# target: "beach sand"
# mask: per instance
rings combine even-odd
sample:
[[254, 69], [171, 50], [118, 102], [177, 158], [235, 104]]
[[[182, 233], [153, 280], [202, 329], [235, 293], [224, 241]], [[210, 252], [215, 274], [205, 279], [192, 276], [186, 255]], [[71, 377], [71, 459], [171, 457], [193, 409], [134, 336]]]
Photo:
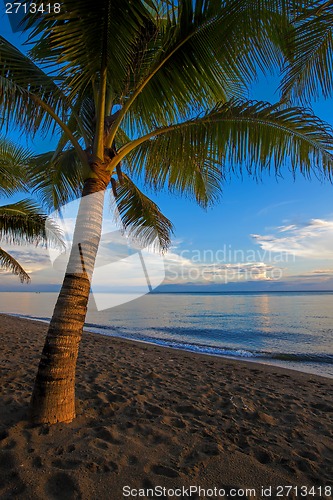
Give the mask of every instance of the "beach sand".
[[[47, 326], [39, 322], [0, 315], [1, 355], [0, 460], [0, 499], [90, 499], [153, 498], [137, 491], [128, 497], [123, 496], [123, 486], [138, 490], [159, 486], [171, 489], [194, 486], [204, 489], [224, 489], [235, 498], [265, 498], [260, 489], [272, 487], [270, 498], [333, 498], [321, 495], [319, 487], [333, 484], [333, 380], [279, 368], [190, 353], [88, 333], [83, 334], [77, 372], [77, 418], [70, 424], [59, 424], [52, 426], [32, 427], [28, 421], [28, 405]], [[277, 486], [314, 486], [314, 495], [302, 496], [294, 490], [288, 494]], [[196, 493], [189, 497], [187, 489], [180, 498], [216, 498]], [[236, 494], [233, 489], [254, 489]], [[156, 498], [173, 498], [167, 491], [165, 496]]]

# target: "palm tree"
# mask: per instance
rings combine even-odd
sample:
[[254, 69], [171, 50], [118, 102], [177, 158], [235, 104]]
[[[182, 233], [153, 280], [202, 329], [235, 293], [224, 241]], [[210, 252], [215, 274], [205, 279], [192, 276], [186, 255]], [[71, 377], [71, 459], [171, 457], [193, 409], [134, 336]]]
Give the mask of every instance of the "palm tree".
[[[0, 206], [0, 241], [4, 239], [7, 243], [20, 245], [25, 244], [54, 243], [59, 246], [63, 246], [60, 232], [56, 225], [50, 220], [48, 220], [48, 233], [46, 230], [46, 222], [47, 216], [43, 214], [39, 206], [30, 200], [25, 199], [14, 203]], [[10, 140], [2, 138], [0, 141], [0, 194], [4, 196], [9, 196], [18, 191], [26, 191], [28, 181], [27, 170], [27, 166], [31, 160], [31, 156], [29, 151], [12, 143]], [[16, 259], [9, 253], [5, 249], [0, 247], [0, 267], [18, 275], [22, 283], [30, 281], [30, 276]]]
[[[0, 37], [0, 109], [5, 118], [11, 118], [28, 133], [62, 132], [56, 150], [35, 158], [31, 171], [32, 181], [51, 203], [60, 205], [81, 188], [81, 203], [78, 214], [69, 264], [50, 324], [37, 375], [31, 405], [32, 420], [37, 423], [70, 422], [75, 416], [75, 368], [87, 307], [91, 277], [101, 234], [103, 202], [107, 186], [111, 183], [117, 194], [116, 198], [125, 227], [143, 238], [145, 243], [157, 242], [162, 250], [168, 247], [172, 225], [137, 187], [132, 179], [143, 179], [146, 185], [156, 190], [165, 189], [192, 197], [203, 207], [218, 200], [225, 173], [244, 167], [254, 176], [265, 168], [277, 170], [289, 163], [292, 169], [307, 173], [316, 167], [327, 174], [333, 166], [331, 128], [305, 109], [247, 101], [248, 86], [259, 71], [284, 63], [286, 29], [290, 30], [290, 20], [301, 1], [212, 0], [107, 0], [97, 3], [90, 0], [64, 0], [59, 11], [29, 17], [33, 44], [29, 57]], [[55, 188], [50, 187], [49, 179], [55, 179]]]

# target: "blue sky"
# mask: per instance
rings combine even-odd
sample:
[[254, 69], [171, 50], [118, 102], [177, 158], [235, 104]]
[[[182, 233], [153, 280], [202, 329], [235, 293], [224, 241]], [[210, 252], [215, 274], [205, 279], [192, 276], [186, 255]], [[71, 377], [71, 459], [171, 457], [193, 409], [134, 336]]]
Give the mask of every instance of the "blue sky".
[[[223, 187], [223, 195], [220, 203], [205, 211], [196, 206], [195, 202], [163, 193], [157, 196], [150, 193], [162, 210], [174, 223], [175, 233], [170, 252], [165, 256], [166, 278], [164, 282], [169, 290], [223, 290], [333, 290], [333, 226], [332, 185], [327, 182], [321, 183], [314, 175], [310, 181], [297, 174], [295, 180], [286, 165], [280, 178], [264, 173], [261, 181], [257, 182], [246, 175], [233, 176]], [[59, 273], [50, 266], [46, 249], [16, 248], [12, 247], [11, 251], [31, 273], [32, 281], [29, 289], [59, 284], [60, 280]], [[253, 87], [252, 98], [273, 102], [278, 98], [275, 92], [276, 78], [263, 79]], [[314, 104], [313, 108], [319, 117], [333, 124], [332, 101], [322, 101]], [[15, 276], [1, 272], [0, 290], [23, 289]], [[52, 144], [40, 138], [27, 142], [21, 137], [16, 140], [37, 152], [47, 151]], [[5, 15], [1, 19], [1, 34], [18, 45], [22, 37], [12, 32]]]

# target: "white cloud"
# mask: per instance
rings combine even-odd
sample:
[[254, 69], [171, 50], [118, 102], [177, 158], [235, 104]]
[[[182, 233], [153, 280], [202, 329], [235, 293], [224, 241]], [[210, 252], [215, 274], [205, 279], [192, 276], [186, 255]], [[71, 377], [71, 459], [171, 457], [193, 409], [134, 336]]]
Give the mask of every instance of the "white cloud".
[[322, 275], [333, 276], [333, 269], [318, 269], [320, 270], [315, 270], [311, 271], [311, 274], [320, 275]]
[[40, 270], [50, 265], [50, 261], [48, 253], [45, 247], [38, 246], [32, 245], [24, 245], [24, 246], [4, 244], [2, 248], [21, 264], [24, 269], [29, 273], [35, 272]]
[[230, 263], [198, 261], [198, 258], [191, 259], [170, 251], [165, 257], [166, 283], [184, 283], [188, 282], [205, 283], [223, 283], [244, 281], [263, 280], [267, 281], [281, 278], [282, 274], [282, 269], [273, 265], [267, 264], [263, 262], [236, 262]]
[[333, 220], [313, 219], [303, 224], [291, 224], [277, 227], [274, 232], [268, 235], [252, 234], [251, 236], [262, 249], [273, 253], [280, 252], [291, 254], [295, 256], [314, 259], [333, 259]]

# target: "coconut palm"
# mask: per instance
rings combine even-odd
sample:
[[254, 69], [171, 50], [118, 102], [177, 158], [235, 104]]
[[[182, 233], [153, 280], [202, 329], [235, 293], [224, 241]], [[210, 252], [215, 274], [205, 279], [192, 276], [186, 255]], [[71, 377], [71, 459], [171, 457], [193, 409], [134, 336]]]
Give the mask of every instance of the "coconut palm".
[[[0, 240], [12, 244], [20, 245], [25, 244], [39, 244], [54, 243], [59, 246], [62, 246], [61, 234], [58, 228], [52, 221], [48, 220], [48, 232], [46, 232], [46, 222], [47, 216], [43, 214], [40, 207], [34, 202], [25, 198], [24, 200], [0, 206]], [[29, 151], [22, 147], [13, 144], [10, 140], [2, 138], [0, 141], [0, 194], [3, 196], [9, 196], [18, 191], [27, 191], [28, 178], [27, 173], [27, 166], [31, 160], [31, 155]], [[21, 282], [30, 282], [30, 276], [16, 259], [8, 251], [0, 247], [0, 267], [13, 273], [19, 276]]]
[[245, 168], [254, 176], [264, 169], [280, 170], [283, 164], [307, 174], [315, 168], [329, 174], [333, 165], [331, 128], [306, 110], [247, 100], [248, 87], [258, 71], [284, 64], [285, 35], [290, 28], [290, 20], [300, 2], [288, 0], [271, 1], [237, 0], [107, 0], [97, 3], [90, 0], [64, 0], [59, 11], [29, 17], [32, 46], [28, 57], [4, 39], [0, 37], [0, 108], [3, 116], [11, 119], [29, 134], [58, 132], [61, 138], [55, 151], [36, 157], [31, 168], [31, 181], [51, 204], [60, 205], [81, 190], [81, 203], [78, 214], [69, 264], [50, 324], [37, 375], [31, 405], [32, 419], [38, 423], [70, 422], [75, 416], [75, 366], [86, 313], [92, 273], [101, 234], [104, 195], [108, 186], [112, 185], [125, 228], [140, 236], [145, 244], [156, 242], [162, 250], [168, 247], [172, 226], [155, 204], [143, 194], [134, 182], [138, 179], [154, 190], [165, 189], [192, 197], [204, 208], [219, 199], [223, 179], [228, 171]]

